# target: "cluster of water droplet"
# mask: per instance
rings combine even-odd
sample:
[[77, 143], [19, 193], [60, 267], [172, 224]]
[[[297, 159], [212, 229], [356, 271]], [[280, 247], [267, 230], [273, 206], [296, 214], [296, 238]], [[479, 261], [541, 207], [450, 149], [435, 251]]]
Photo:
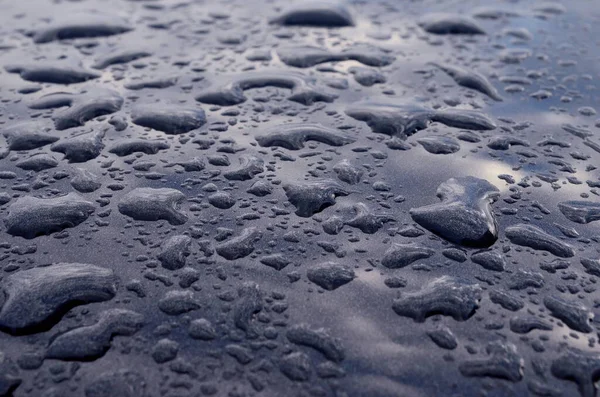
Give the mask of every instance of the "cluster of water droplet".
[[597, 9], [584, 0], [568, 3], [531, 1], [397, 2], [378, 0], [349, 3], [240, 1], [111, 0], [57, 1], [0, 2], [0, 219], [0, 396], [297, 396], [568, 395], [596, 396], [600, 361], [597, 344], [599, 256], [600, 182], [594, 160], [600, 153], [595, 114], [597, 45], [589, 36], [598, 31]]

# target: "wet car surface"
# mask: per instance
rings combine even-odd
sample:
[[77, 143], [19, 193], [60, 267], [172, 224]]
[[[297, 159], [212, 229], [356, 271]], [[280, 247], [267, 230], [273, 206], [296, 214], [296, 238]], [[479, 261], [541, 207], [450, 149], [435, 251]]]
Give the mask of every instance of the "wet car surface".
[[596, 396], [600, 361], [598, 339], [600, 208], [598, 77], [600, 5], [593, 1], [354, 1], [345, 3], [262, 1], [91, 0], [67, 1], [0, 2], [0, 219], [0, 290], [0, 395], [29, 396], [538, 396]]

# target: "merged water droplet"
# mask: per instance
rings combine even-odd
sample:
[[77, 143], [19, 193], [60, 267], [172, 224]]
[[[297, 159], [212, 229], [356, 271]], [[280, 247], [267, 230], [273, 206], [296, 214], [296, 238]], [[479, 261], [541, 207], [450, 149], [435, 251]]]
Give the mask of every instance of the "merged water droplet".
[[492, 245], [496, 241], [498, 234], [497, 223], [491, 212], [490, 204], [497, 196], [498, 189], [487, 181], [473, 177], [465, 177], [461, 178], [453, 178], [445, 182], [438, 187], [437, 196], [441, 199], [442, 203], [411, 209], [410, 213], [413, 219], [425, 228], [452, 242], [463, 245], [484, 247]]

